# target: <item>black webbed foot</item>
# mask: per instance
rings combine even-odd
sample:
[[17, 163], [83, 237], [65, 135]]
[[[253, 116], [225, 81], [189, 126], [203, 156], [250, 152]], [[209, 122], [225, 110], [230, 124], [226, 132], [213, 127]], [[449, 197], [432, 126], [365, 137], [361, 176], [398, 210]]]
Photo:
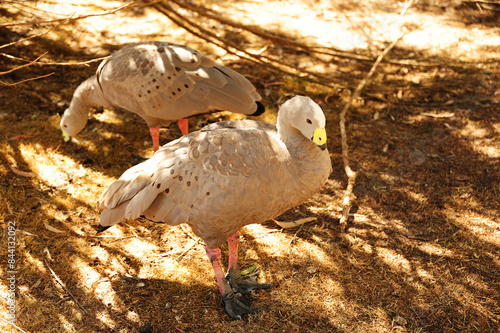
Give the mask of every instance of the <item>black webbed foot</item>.
[[266, 289], [271, 287], [273, 283], [258, 283], [257, 280], [259, 272], [257, 272], [243, 276], [242, 277], [241, 273], [239, 269], [232, 269], [227, 273], [226, 278], [234, 292], [246, 295], [250, 293], [256, 289]]
[[225, 306], [225, 310], [229, 316], [235, 319], [242, 320], [241, 316], [245, 314], [252, 314], [257, 312], [257, 310], [253, 309], [249, 306], [249, 299], [245, 298], [246, 297], [239, 296], [232, 292], [229, 292], [222, 296]]

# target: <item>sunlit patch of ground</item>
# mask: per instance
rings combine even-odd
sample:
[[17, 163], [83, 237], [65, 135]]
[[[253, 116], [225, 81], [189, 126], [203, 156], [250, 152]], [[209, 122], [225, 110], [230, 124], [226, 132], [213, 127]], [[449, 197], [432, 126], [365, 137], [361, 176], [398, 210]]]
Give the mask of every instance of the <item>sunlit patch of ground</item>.
[[[498, 47], [500, 43], [499, 28], [493, 29], [475, 25], [469, 25], [456, 19], [455, 12], [450, 4], [443, 5], [442, 9], [425, 11], [416, 6], [409, 9], [403, 17], [399, 14], [405, 9], [406, 2], [389, 1], [385, 2], [375, 1], [334, 2], [328, 1], [241, 1], [234, 5], [223, 2], [210, 6], [228, 17], [245, 17], [241, 21], [246, 24], [253, 24], [277, 31], [284, 31], [300, 38], [309, 44], [326, 46], [348, 51], [359, 49], [376, 51], [384, 47], [384, 43], [390, 42], [400, 35], [399, 26], [405, 25], [415, 30], [404, 37], [401, 46], [430, 56], [445, 55], [468, 61], [484, 59], [484, 57], [498, 57]], [[452, 50], [453, 54], [448, 54]]]

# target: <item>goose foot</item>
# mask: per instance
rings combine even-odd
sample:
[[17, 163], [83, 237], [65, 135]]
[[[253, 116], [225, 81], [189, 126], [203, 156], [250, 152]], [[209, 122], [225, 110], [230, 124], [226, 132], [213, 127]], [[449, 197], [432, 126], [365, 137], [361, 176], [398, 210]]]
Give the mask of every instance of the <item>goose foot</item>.
[[234, 292], [246, 295], [250, 293], [256, 289], [267, 289], [271, 287], [273, 283], [258, 283], [257, 280], [259, 272], [257, 272], [243, 276], [241, 274], [239, 268], [233, 268], [228, 271], [226, 278]]
[[229, 316], [235, 319], [241, 320], [241, 316], [245, 314], [252, 314], [258, 311], [249, 306], [249, 299], [242, 296], [239, 296], [233, 292], [228, 292], [222, 296], [225, 306], [225, 310]]

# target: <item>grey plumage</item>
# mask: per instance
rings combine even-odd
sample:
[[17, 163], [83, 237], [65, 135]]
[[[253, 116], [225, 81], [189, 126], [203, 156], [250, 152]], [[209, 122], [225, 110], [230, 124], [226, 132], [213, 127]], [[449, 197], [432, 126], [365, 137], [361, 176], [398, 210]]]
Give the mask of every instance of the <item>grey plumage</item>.
[[61, 128], [65, 134], [66, 139], [79, 133], [85, 126], [91, 106], [119, 107], [138, 114], [144, 119], [150, 128], [168, 125], [171, 121], [199, 114], [223, 110], [249, 115], [257, 115], [263, 112], [263, 106], [258, 102], [261, 98], [254, 87], [247, 79], [237, 72], [219, 64], [189, 47], [162, 42], [145, 42], [126, 46], [114, 53], [100, 64], [96, 74], [85, 81], [76, 89], [70, 106], [65, 112], [61, 120]]

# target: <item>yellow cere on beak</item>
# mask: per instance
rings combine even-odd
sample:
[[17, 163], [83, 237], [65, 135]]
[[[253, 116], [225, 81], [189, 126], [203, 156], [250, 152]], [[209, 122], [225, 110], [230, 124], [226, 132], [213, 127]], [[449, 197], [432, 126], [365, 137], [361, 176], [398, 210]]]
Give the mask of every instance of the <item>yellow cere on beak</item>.
[[312, 141], [317, 145], [323, 150], [326, 148], [326, 143], [327, 139], [326, 132], [325, 128], [317, 128], [314, 132], [313, 134]]
[[62, 133], [64, 141], [67, 142], [71, 139], [70, 135], [65, 131], [63, 129]]

